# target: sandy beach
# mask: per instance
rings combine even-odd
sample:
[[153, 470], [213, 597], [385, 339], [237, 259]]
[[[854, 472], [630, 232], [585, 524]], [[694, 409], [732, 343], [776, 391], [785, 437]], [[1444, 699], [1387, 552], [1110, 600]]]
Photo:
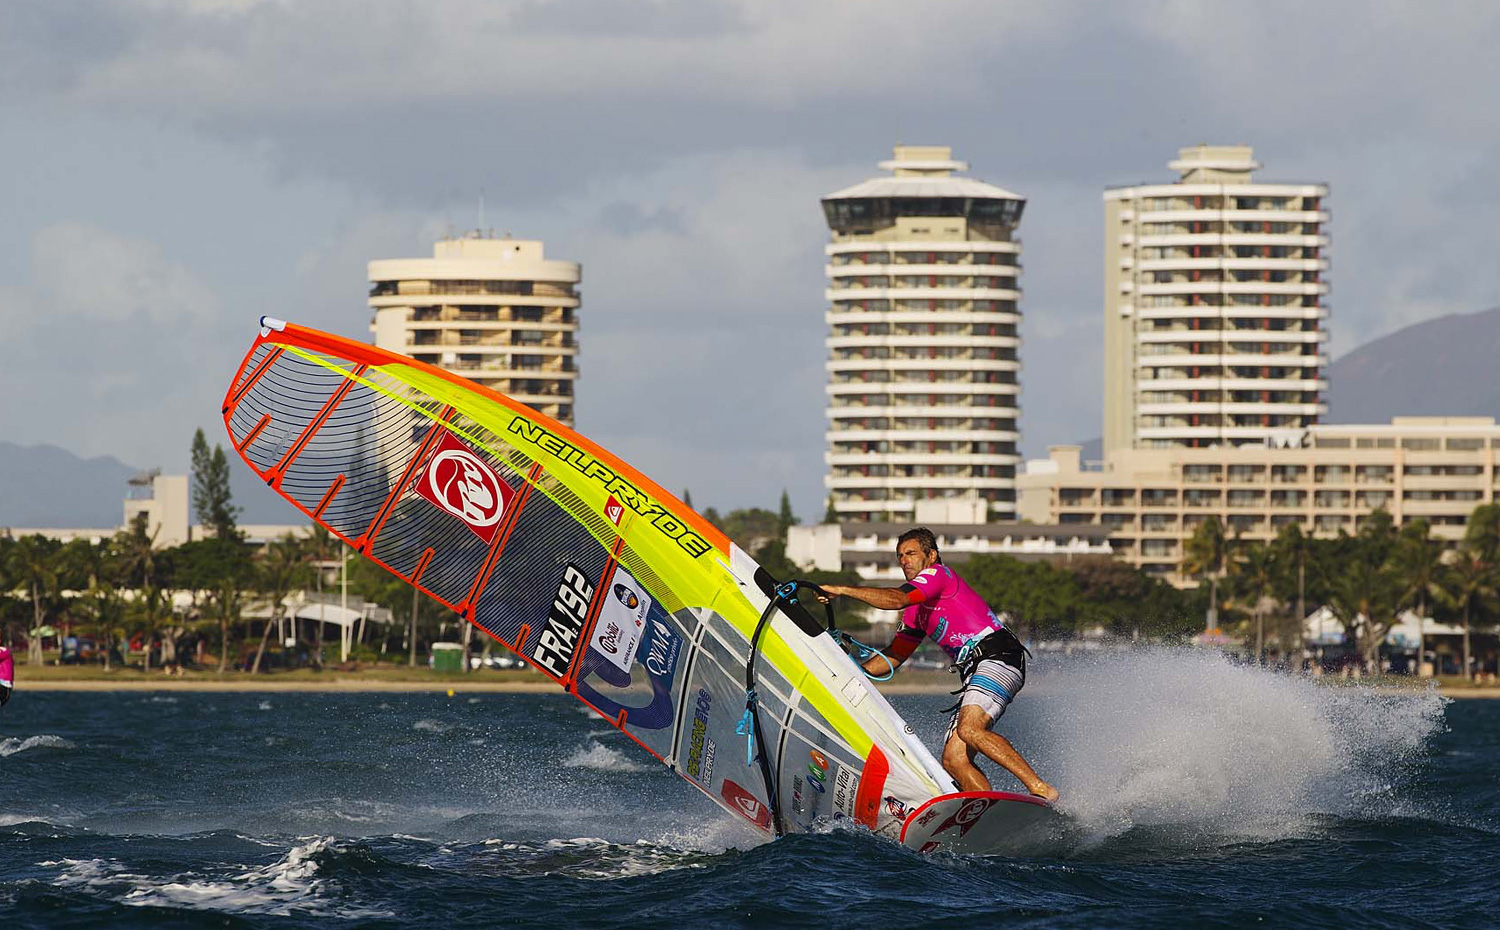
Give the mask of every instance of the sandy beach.
[[[385, 692], [524, 693], [546, 693], [560, 690], [556, 684], [545, 680], [397, 681], [350, 676], [342, 677], [332, 676], [317, 680], [242, 679], [227, 676], [223, 679], [173, 679], [164, 677], [150, 680], [45, 680], [21, 683], [22, 692], [329, 692], [334, 693]], [[948, 692], [952, 687], [941, 683], [904, 683], [879, 687], [882, 692], [890, 694]]]
[[[469, 677], [417, 677], [405, 669], [355, 673], [335, 672], [293, 677], [276, 675], [249, 677], [235, 672], [219, 676], [211, 673], [177, 677], [126, 672], [117, 677], [100, 675], [84, 678], [71, 678], [55, 674], [61, 670], [47, 669], [45, 677], [20, 679], [17, 683], [21, 692], [306, 692], [354, 693], [361, 692], [547, 693], [561, 690], [552, 681], [525, 673], [508, 673], [501, 677], [488, 672]], [[904, 680], [876, 685], [883, 694], [949, 693], [957, 684], [947, 673], [925, 671], [903, 676]], [[1500, 687], [1466, 687], [1451, 685], [1439, 688], [1444, 697], [1459, 699], [1500, 699]], [[1413, 689], [1376, 684], [1390, 691], [1404, 691]], [[1345, 687], [1351, 683], [1329, 681], [1329, 687]]]

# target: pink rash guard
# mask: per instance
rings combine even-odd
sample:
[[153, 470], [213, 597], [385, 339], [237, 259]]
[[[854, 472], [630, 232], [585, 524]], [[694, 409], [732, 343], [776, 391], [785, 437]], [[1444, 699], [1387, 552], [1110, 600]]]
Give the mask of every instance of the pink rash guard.
[[960, 651], [968, 642], [982, 638], [1003, 625], [986, 603], [967, 584], [945, 565], [937, 564], [926, 569], [902, 586], [902, 590], [922, 595], [920, 600], [902, 612], [903, 627], [896, 636], [920, 640], [925, 634], [936, 643], [956, 662]]
[[9, 649], [4, 646], [0, 646], [0, 686], [8, 688], [13, 687], [14, 676], [13, 669], [13, 658]]

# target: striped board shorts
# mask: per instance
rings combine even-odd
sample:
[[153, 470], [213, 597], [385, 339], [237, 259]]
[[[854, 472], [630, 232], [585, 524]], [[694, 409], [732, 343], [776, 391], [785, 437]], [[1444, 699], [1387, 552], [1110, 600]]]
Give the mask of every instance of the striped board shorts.
[[996, 659], [980, 660], [971, 676], [965, 682], [959, 705], [952, 716], [945, 740], [952, 738], [956, 732], [959, 716], [965, 706], [978, 706], [988, 715], [992, 723], [1002, 717], [1009, 704], [1024, 685], [1025, 677], [1024, 672]]

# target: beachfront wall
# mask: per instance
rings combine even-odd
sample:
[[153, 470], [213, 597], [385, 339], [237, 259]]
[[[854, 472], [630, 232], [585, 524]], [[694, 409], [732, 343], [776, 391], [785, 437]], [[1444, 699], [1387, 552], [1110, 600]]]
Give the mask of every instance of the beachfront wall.
[[1324, 538], [1357, 531], [1375, 510], [1387, 510], [1398, 525], [1420, 517], [1432, 526], [1434, 536], [1452, 544], [1462, 538], [1469, 515], [1476, 506], [1494, 502], [1500, 430], [1492, 417], [1399, 417], [1380, 425], [1320, 425], [1280, 435], [1263, 445], [1196, 449], [1120, 449], [1101, 464], [1080, 462], [1078, 446], [1052, 447], [1049, 459], [1031, 462], [1018, 480], [1020, 517], [1037, 523], [1104, 527], [1116, 557], [1181, 587], [1197, 583], [1180, 572], [1186, 539], [1209, 517], [1217, 517], [1228, 534], [1250, 542], [1268, 542], [1287, 525], [1298, 524], [1304, 532]]

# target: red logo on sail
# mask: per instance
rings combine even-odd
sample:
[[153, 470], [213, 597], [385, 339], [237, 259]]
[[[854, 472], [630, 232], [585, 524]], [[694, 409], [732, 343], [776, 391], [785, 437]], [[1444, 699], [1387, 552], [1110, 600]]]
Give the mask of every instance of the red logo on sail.
[[439, 508], [459, 518], [485, 543], [492, 543], [506, 508], [514, 492], [509, 485], [498, 477], [494, 470], [466, 445], [445, 430], [426, 468], [416, 481], [415, 491]]
[[768, 807], [732, 780], [726, 779], [722, 786], [722, 796], [729, 806], [762, 829], [770, 829], [771, 815]]
[[624, 509], [623, 505], [619, 503], [615, 497], [610, 496], [606, 504], [604, 512], [607, 518], [614, 525], [618, 527], [620, 524], [624, 514]]

